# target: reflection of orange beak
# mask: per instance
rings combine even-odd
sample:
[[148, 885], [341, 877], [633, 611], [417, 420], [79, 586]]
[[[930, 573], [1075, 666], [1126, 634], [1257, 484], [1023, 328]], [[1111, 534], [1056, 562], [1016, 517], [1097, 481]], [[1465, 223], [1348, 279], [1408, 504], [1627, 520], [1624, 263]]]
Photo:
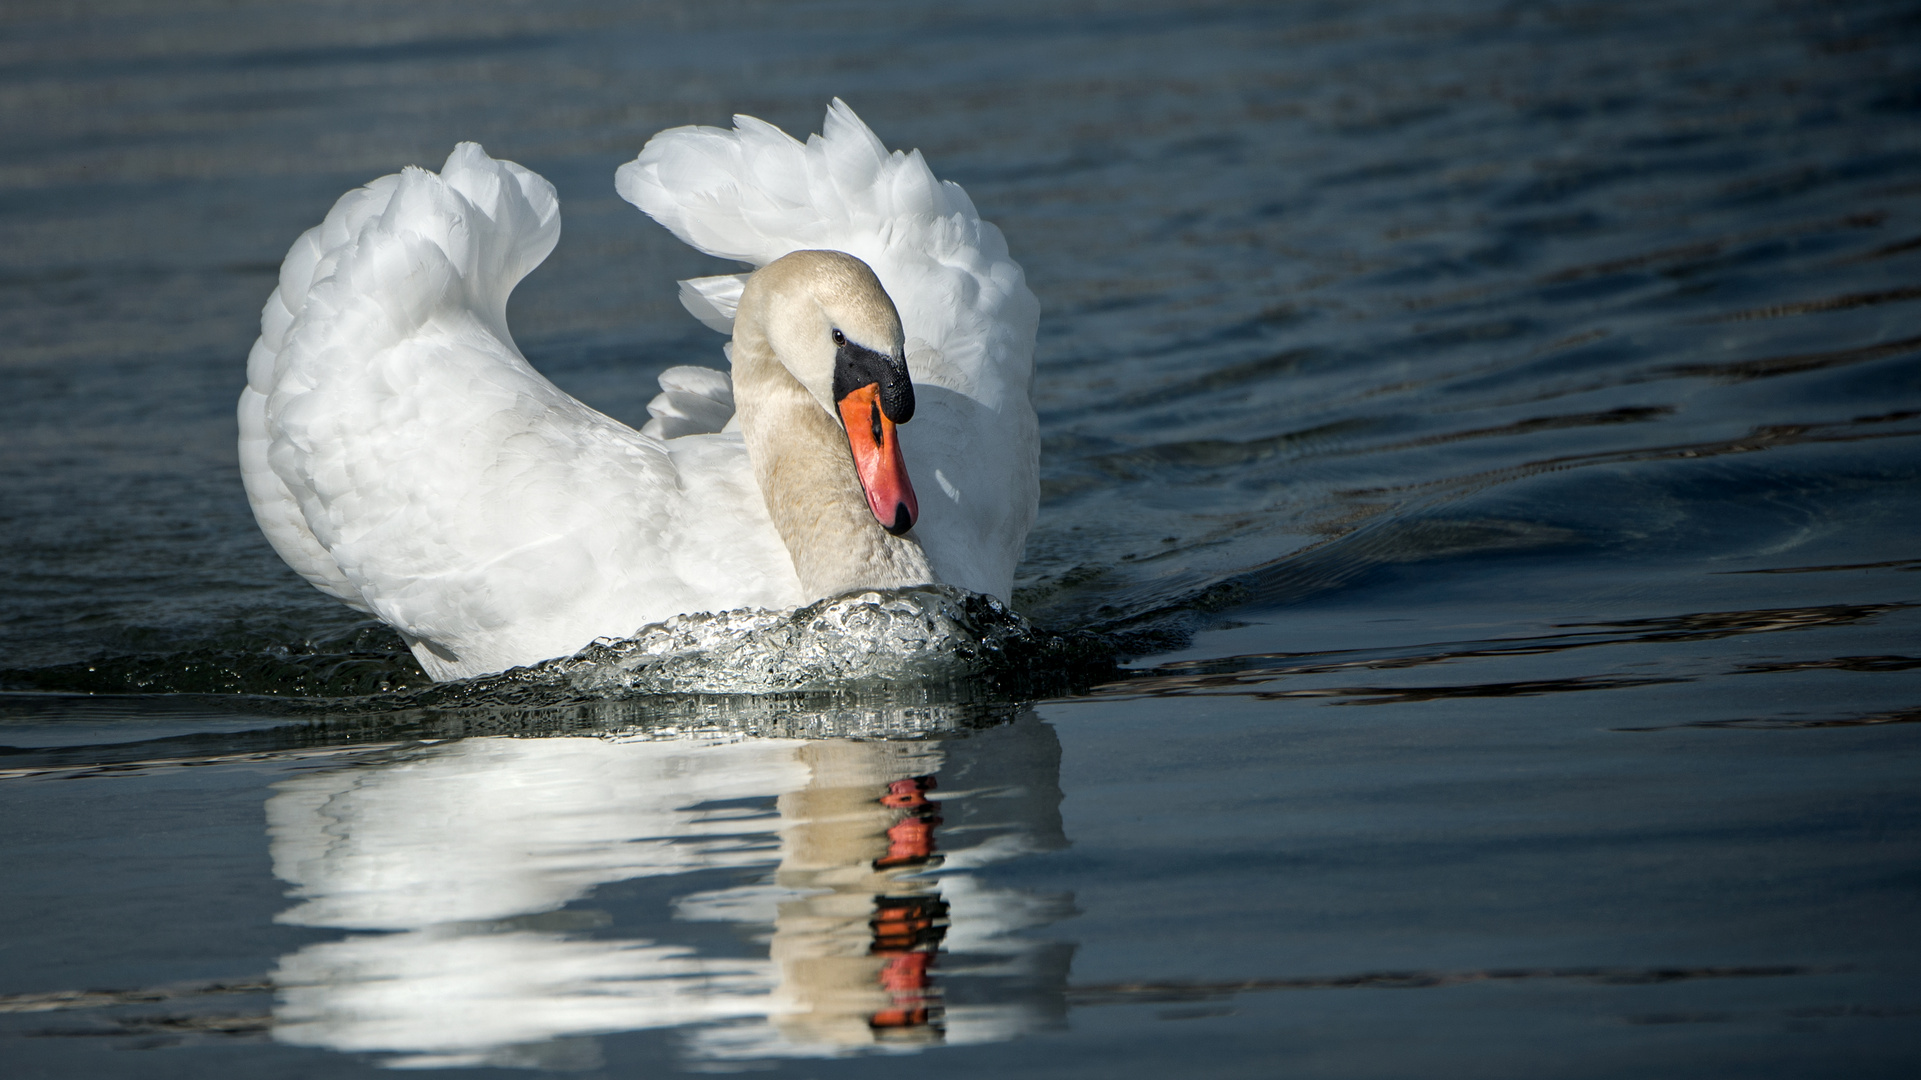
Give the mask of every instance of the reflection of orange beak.
[[899, 449], [895, 424], [885, 416], [879, 404], [879, 383], [870, 383], [849, 393], [839, 401], [838, 407], [848, 438], [858, 477], [874, 516], [893, 535], [903, 534], [913, 526], [918, 514], [917, 502]]

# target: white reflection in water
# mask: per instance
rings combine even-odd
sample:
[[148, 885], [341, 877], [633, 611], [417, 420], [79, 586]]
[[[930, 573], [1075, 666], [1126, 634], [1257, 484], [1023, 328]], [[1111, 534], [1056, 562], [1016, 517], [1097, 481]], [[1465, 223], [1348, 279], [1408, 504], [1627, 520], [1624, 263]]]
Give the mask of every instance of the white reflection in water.
[[[1058, 811], [1058, 745], [1051, 730], [1028, 714], [1011, 724], [945, 743], [791, 739], [470, 738], [280, 782], [267, 807], [274, 870], [300, 902], [279, 917], [283, 923], [361, 931], [281, 958], [274, 1036], [285, 1043], [389, 1054], [388, 1066], [517, 1065], [590, 1068], [599, 1050], [582, 1035], [685, 1025], [687, 1050], [697, 1058], [742, 1060], [1003, 1039], [1059, 1021], [1071, 946], [1020, 934], [1071, 913], [1069, 900], [992, 887], [973, 872], [1001, 858], [1065, 846]], [[651, 937], [628, 936], [590, 901], [603, 883], [690, 874], [717, 870], [737, 884], [716, 890], [713, 874], [689, 879], [667, 908], [642, 915]], [[716, 936], [689, 923], [733, 923], [744, 932]], [[947, 988], [964, 983], [969, 1005], [947, 1001]]]

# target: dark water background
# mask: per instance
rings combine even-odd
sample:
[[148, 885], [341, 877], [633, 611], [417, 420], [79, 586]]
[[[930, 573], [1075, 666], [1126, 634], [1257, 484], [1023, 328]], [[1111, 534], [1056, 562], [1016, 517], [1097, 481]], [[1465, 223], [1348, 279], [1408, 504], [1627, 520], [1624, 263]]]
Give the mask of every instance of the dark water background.
[[[436, 4], [8, 4], [0, 18], [0, 937], [0, 1062], [10, 1076], [344, 1075], [386, 1064], [631, 1073], [749, 1067], [795, 1076], [936, 1075], [1909, 1075], [1921, 1057], [1921, 548], [1921, 21], [1910, 4], [848, 3]], [[718, 362], [717, 339], [678, 309], [673, 279], [722, 271], [615, 198], [611, 172], [659, 128], [750, 113], [804, 134], [839, 94], [893, 147], [916, 147], [1004, 230], [1044, 307], [1037, 362], [1045, 495], [1015, 605], [1043, 625], [1108, 634], [1131, 670], [1088, 691], [1022, 703], [979, 688], [904, 688], [892, 698], [553, 700], [406, 697], [422, 680], [396, 642], [298, 581], [256, 533], [235, 475], [231, 405], [281, 254], [345, 189], [473, 139], [557, 184], [564, 236], [509, 309], [527, 356], [584, 401], [636, 423], [664, 366]], [[900, 828], [931, 829], [947, 862], [884, 863]], [[887, 1027], [871, 1000], [883, 978], [922, 1021]], [[838, 1026], [769, 1018], [798, 999]], [[886, 929], [907, 908], [921, 927], [904, 947]]]

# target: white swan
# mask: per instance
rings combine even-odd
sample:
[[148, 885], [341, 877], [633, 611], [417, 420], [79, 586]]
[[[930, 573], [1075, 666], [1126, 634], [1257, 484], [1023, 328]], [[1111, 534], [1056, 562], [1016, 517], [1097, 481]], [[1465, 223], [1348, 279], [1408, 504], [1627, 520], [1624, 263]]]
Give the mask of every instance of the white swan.
[[252, 351], [238, 408], [242, 475], [258, 522], [277, 552], [315, 587], [398, 628], [430, 676], [456, 679], [550, 659], [684, 612], [790, 607], [854, 589], [937, 581], [1005, 598], [1038, 502], [1038, 431], [1030, 396], [1038, 305], [1000, 235], [954, 183], [937, 181], [918, 154], [891, 153], [838, 98], [806, 145], [755, 118], [737, 117], [734, 131], [690, 126], [659, 133], [617, 176], [618, 192], [700, 251], [756, 266], [757, 272], [681, 282], [682, 302], [707, 325], [731, 334], [732, 375], [700, 367], [669, 368], [640, 432], [588, 408], [535, 372], [514, 345], [504, 318], [508, 294], [554, 247], [560, 228], [554, 189], [539, 176], [463, 142], [436, 175], [413, 167], [349, 193], [290, 249]]

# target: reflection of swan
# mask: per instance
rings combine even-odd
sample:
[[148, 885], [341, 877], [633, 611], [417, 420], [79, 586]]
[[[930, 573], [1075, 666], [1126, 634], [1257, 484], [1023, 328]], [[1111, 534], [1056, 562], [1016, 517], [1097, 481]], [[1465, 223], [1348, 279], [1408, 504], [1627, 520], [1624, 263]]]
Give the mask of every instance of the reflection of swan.
[[937, 181], [918, 155], [893, 154], [838, 100], [817, 137], [805, 146], [753, 118], [738, 117], [736, 131], [686, 127], [659, 134], [618, 176], [619, 191], [699, 250], [763, 269], [683, 283], [683, 302], [712, 327], [732, 333], [732, 376], [704, 368], [670, 368], [641, 433], [596, 412], [556, 388], [521, 357], [504, 322], [508, 293], [556, 244], [560, 220], [552, 187], [533, 173], [462, 143], [437, 175], [413, 167], [348, 194], [291, 248], [266, 308], [239, 404], [241, 471], [259, 524], [282, 557], [318, 588], [397, 627], [434, 678], [473, 676], [571, 653], [600, 636], [623, 637], [678, 613], [787, 607], [847, 591], [936, 581], [1005, 598], [1037, 504], [1037, 427], [1029, 396], [1037, 304], [1001, 239], [956, 185]]
[[[1056, 1018], [1066, 975], [1067, 948], [1014, 934], [1064, 915], [1061, 901], [1000, 890], [977, 880], [971, 871], [1001, 857], [1059, 846], [1057, 752], [1050, 730], [1028, 718], [950, 743], [770, 740], [719, 742], [477, 738], [282, 782], [267, 807], [275, 870], [299, 901], [281, 922], [377, 932], [311, 945], [281, 959], [275, 1038], [296, 1044], [400, 1054], [393, 1065], [526, 1064], [581, 1050], [568, 1036], [685, 1025], [694, 1055], [732, 1060], [842, 1052], [851, 1048], [1004, 1038]], [[600, 885], [649, 878], [648, 895], [675, 898], [621, 918], [580, 906]], [[773, 928], [760, 947], [713, 949], [698, 923]], [[959, 978], [998, 988], [992, 1003], [944, 1008], [940, 984]], [[621, 932], [645, 918], [646, 938]]]

